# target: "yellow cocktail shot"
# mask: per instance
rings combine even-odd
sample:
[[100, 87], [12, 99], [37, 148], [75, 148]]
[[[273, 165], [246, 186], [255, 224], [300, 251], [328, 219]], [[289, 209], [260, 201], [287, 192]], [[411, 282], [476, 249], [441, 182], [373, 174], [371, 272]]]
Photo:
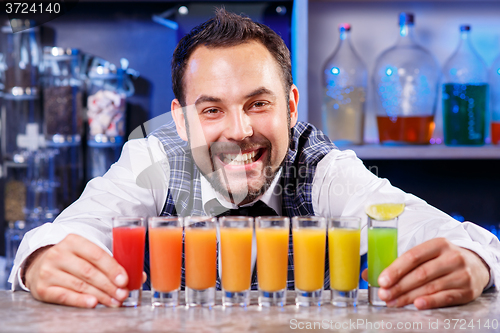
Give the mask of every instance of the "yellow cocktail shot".
[[360, 266], [360, 227], [361, 219], [357, 217], [338, 217], [328, 219], [328, 231], [330, 280], [331, 292], [332, 296], [331, 301], [333, 305], [341, 307], [351, 306], [355, 306], [357, 302]]

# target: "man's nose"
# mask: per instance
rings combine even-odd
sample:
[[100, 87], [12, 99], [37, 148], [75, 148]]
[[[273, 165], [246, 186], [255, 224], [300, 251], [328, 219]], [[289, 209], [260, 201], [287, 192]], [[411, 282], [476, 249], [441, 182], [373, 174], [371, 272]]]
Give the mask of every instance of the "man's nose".
[[253, 129], [250, 117], [243, 111], [236, 112], [231, 112], [231, 116], [230, 116], [226, 125], [226, 132], [225, 136], [227, 140], [241, 141], [248, 137], [253, 136]]

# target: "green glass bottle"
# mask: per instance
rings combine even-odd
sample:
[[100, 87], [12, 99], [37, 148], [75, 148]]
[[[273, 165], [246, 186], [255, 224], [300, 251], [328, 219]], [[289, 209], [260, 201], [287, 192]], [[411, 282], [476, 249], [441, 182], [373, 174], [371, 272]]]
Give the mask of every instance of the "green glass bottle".
[[460, 25], [461, 37], [460, 42], [458, 47], [454, 54], [448, 59], [443, 69], [444, 73], [443, 88], [443, 111], [444, 141], [446, 145], [483, 145], [485, 140], [486, 124], [486, 116], [488, 105], [488, 77], [487, 66], [473, 47], [470, 41], [470, 25]]

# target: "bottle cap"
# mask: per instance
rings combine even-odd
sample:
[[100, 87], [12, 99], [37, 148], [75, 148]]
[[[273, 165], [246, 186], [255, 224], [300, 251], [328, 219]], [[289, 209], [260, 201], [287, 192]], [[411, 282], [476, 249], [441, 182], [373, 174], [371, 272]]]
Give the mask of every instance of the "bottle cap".
[[460, 25], [460, 31], [470, 31], [471, 29], [470, 25]]
[[413, 13], [401, 12], [399, 16], [399, 25], [405, 25], [405, 24], [409, 25], [413, 25], [414, 23], [414, 15]]
[[340, 23], [338, 27], [340, 32], [346, 31], [350, 31], [351, 27], [349, 23]]

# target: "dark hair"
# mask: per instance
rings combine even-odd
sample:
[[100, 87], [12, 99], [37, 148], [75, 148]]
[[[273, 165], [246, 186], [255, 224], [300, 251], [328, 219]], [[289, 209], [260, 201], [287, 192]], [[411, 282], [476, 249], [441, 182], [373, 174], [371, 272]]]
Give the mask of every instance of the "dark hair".
[[282, 39], [270, 28], [262, 24], [254, 22], [247, 17], [228, 12], [223, 8], [218, 8], [215, 12], [215, 17], [214, 17], [192, 29], [189, 33], [180, 40], [174, 52], [172, 60], [172, 86], [174, 94], [182, 106], [185, 106], [185, 99], [183, 83], [183, 76], [190, 56], [198, 46], [215, 47], [226, 47], [235, 46], [250, 41], [257, 41], [263, 44], [275, 59], [280, 67], [285, 90], [285, 95], [288, 101], [288, 93], [293, 82], [291, 70], [291, 65], [290, 52]]

